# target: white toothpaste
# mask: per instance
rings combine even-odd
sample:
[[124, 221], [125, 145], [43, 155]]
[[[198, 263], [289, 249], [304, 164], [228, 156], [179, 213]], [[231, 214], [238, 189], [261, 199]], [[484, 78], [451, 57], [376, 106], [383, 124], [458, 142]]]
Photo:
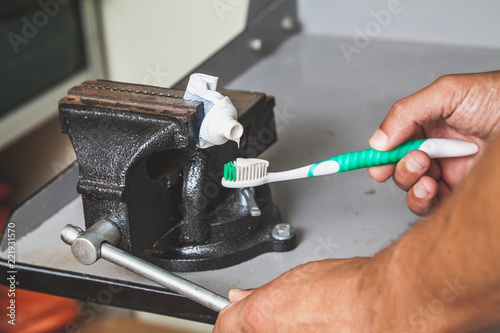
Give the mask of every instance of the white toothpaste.
[[204, 110], [205, 116], [200, 129], [199, 142], [198, 146], [201, 148], [207, 148], [216, 145], [220, 145], [225, 143], [229, 140], [235, 141], [238, 145], [243, 132], [243, 127], [237, 120], [237, 112], [235, 107], [229, 98], [216, 91], [218, 77], [196, 73], [191, 75], [184, 95], [184, 100], [199, 101], [204, 103]]

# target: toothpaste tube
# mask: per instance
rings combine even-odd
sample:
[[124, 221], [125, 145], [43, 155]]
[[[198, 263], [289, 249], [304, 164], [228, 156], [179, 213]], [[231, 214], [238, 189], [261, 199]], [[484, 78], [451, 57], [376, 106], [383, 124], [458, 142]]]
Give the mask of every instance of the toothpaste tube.
[[186, 100], [203, 102], [205, 116], [201, 125], [198, 146], [200, 148], [207, 148], [216, 145], [220, 145], [225, 143], [229, 140], [235, 141], [238, 145], [243, 132], [243, 127], [237, 120], [237, 114], [236, 109], [229, 98], [216, 91], [218, 78], [210, 75], [196, 73], [191, 75], [183, 98]]

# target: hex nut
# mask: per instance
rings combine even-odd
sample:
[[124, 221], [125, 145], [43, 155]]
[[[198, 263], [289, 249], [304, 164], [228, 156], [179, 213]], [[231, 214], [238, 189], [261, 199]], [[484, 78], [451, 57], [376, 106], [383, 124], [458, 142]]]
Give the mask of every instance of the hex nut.
[[288, 224], [284, 223], [275, 226], [272, 231], [272, 235], [274, 239], [279, 240], [287, 240], [293, 237], [294, 235], [294, 231], [292, 226]]

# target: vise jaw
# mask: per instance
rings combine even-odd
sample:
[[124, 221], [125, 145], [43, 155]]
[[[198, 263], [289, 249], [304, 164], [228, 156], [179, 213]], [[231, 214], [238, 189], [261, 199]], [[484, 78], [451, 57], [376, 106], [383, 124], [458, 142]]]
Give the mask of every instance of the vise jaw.
[[77, 190], [82, 196], [86, 229], [101, 220], [110, 221], [119, 229], [120, 242], [117, 246], [123, 250], [173, 271], [192, 271], [222, 268], [247, 260], [264, 252], [292, 250], [295, 246], [295, 236], [291, 235], [288, 239], [278, 239], [272, 236], [275, 225], [279, 224], [280, 213], [273, 203], [268, 185], [251, 190], [261, 216], [253, 216], [241, 202], [237, 191], [223, 188], [220, 183], [224, 163], [240, 157], [256, 157], [277, 140], [273, 114], [274, 98], [258, 93], [220, 89], [221, 93], [230, 97], [238, 111], [238, 119], [245, 129], [239, 147], [233, 142], [205, 149], [197, 148], [200, 126], [203, 119], [203, 103], [183, 100], [184, 91], [101, 80], [90, 80], [70, 89], [67, 96], [60, 100], [59, 107], [62, 132], [68, 134], [76, 153], [79, 166], [79, 179]]

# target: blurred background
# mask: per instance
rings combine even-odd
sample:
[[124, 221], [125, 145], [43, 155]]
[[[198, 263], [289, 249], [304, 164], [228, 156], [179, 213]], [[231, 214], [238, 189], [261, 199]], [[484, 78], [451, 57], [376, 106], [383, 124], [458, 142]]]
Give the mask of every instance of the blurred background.
[[[0, 224], [4, 223], [10, 210], [21, 203], [76, 159], [68, 137], [60, 133], [57, 109], [57, 101], [65, 96], [68, 89], [87, 79], [104, 79], [166, 87], [182, 87], [188, 74], [202, 67], [221, 77], [223, 87], [257, 62], [278, 51], [285, 37], [281, 36], [279, 42], [273, 41], [274, 35], [256, 35], [268, 15], [282, 5], [293, 9], [292, 13], [279, 16], [277, 23], [288, 39], [296, 35], [335, 36], [335, 50], [342, 54], [340, 66], [349, 66], [358, 57], [370, 55], [363, 50], [375, 41], [389, 41], [406, 45], [455, 46], [457, 51], [472, 50], [500, 51], [500, 2], [493, 0], [418, 1], [402, 0], [349, 1], [333, 0], [183, 0], [19, 0], [0, 2]], [[140, 330], [151, 332], [210, 332], [212, 326], [154, 315], [105, 307], [24, 291], [19, 311], [18, 325], [15, 331], [0, 321], [0, 332], [130, 332]], [[7, 302], [3, 288], [0, 292], [0, 302]], [[216, 70], [222, 66], [228, 66], [221, 74]], [[436, 77], [431, 74], [427, 78], [431, 83]], [[68, 322], [76, 324], [73, 328], [65, 326]], [[418, 58], [418, 51], [411, 56]], [[500, 56], [496, 63], [500, 68]]]

